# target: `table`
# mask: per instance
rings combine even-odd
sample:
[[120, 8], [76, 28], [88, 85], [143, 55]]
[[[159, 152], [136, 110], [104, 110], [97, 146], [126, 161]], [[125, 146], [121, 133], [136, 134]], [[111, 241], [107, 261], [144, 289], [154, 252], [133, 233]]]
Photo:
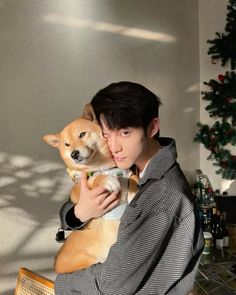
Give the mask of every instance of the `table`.
[[216, 295], [236, 295], [236, 252], [228, 250], [212, 250], [210, 255], [206, 255], [202, 254], [198, 271], [195, 283], [195, 287], [199, 295], [205, 295], [209, 294]]

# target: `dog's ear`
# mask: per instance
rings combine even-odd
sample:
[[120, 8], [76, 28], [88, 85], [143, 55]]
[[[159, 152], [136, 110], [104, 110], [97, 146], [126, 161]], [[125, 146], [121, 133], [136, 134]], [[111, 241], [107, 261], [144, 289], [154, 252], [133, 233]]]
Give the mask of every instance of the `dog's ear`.
[[50, 134], [43, 136], [43, 141], [44, 141], [51, 146], [57, 148], [59, 148], [61, 140], [61, 138], [60, 134]]
[[96, 123], [97, 123], [96, 117], [95, 113], [91, 104], [89, 104], [91, 103], [87, 104], [84, 108], [82, 116], [82, 118], [87, 119]]

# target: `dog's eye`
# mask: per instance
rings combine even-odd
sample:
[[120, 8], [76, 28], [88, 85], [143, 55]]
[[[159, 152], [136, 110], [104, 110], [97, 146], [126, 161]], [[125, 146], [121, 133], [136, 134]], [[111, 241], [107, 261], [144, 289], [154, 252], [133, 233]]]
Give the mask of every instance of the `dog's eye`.
[[69, 147], [71, 145], [69, 143], [65, 143], [65, 146]]
[[79, 138], [83, 138], [86, 134], [86, 132], [82, 132], [79, 134]]

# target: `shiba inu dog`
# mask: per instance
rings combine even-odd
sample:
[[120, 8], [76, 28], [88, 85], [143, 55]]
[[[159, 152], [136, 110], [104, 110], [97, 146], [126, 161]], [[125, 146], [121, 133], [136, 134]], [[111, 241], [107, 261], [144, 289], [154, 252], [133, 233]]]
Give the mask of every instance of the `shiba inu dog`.
[[75, 183], [76, 188], [70, 196], [71, 201], [76, 204], [78, 201], [80, 186], [79, 188], [80, 175], [82, 171], [86, 171], [89, 176], [88, 181], [88, 185], [90, 189], [100, 186], [111, 192], [114, 191], [120, 192], [120, 204], [115, 208], [100, 218], [93, 219], [81, 230], [77, 230], [70, 233], [58, 253], [55, 259], [55, 271], [58, 273], [72, 272], [77, 270], [86, 268], [97, 262], [103, 262], [106, 258], [110, 248], [116, 241], [119, 224], [119, 220], [124, 211], [126, 206], [135, 195], [137, 188], [136, 184], [137, 180], [136, 176], [132, 175], [130, 171], [117, 168], [105, 139], [103, 137], [102, 131], [95, 119], [95, 115], [92, 109], [91, 105], [87, 105], [82, 116], [70, 123], [58, 134], [49, 134], [44, 136], [43, 139], [46, 143], [58, 149], [61, 157], [67, 167], [68, 173]]

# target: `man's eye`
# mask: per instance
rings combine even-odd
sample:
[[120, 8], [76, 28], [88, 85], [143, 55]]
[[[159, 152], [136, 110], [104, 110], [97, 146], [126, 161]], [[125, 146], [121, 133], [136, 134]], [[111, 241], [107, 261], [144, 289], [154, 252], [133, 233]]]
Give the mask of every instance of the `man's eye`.
[[69, 143], [65, 143], [65, 146], [69, 147], [71, 145]]
[[130, 133], [131, 132], [127, 130], [123, 130], [125, 131], [122, 131], [122, 135], [124, 136], [128, 136]]
[[82, 132], [79, 134], [79, 138], [83, 138], [86, 134], [86, 132]]

